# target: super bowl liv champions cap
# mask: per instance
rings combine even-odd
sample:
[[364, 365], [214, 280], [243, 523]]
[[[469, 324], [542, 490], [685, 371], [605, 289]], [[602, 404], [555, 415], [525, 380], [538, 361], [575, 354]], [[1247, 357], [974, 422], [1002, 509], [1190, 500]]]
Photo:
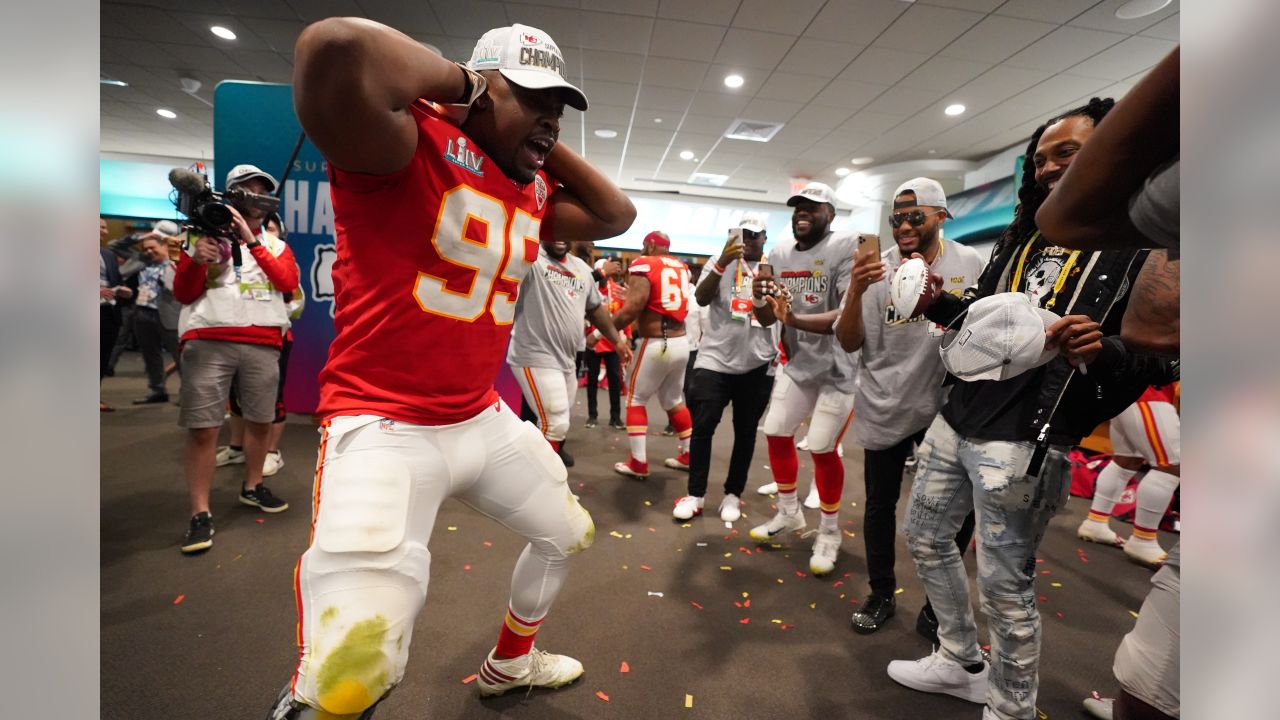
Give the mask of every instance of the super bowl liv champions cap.
[[940, 183], [930, 178], [922, 177], [917, 177], [903, 183], [894, 193], [894, 198], [906, 192], [914, 193], [917, 206], [937, 207], [945, 211], [947, 217], [953, 217], [947, 208], [947, 201], [945, 193]]
[[474, 47], [472, 57], [466, 66], [472, 70], [497, 70], [509, 81], [528, 89], [562, 88], [566, 90], [566, 103], [581, 111], [587, 110], [588, 103], [584, 93], [563, 78], [562, 73], [565, 64], [562, 53], [548, 34], [536, 28], [519, 24], [490, 30], [483, 35]]
[[1057, 354], [1056, 350], [1046, 349], [1046, 329], [1061, 317], [1048, 310], [1035, 306], [1027, 295], [1017, 292], [1005, 292], [979, 299], [970, 305], [960, 331], [943, 339], [940, 351], [944, 366], [951, 374], [964, 381], [991, 380], [1007, 380], [1048, 362]]
[[835, 206], [835, 191], [829, 186], [821, 182], [811, 181], [797, 193], [792, 195], [788, 200], [786, 204], [793, 207], [801, 200], [808, 200], [820, 203], [826, 203]]

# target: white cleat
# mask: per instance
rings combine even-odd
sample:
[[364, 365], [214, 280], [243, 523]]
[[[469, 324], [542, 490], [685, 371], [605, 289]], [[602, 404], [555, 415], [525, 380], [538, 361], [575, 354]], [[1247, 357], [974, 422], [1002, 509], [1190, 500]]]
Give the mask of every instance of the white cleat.
[[558, 688], [573, 682], [583, 674], [584, 668], [580, 662], [568, 656], [546, 653], [534, 648], [526, 655], [509, 659], [495, 659], [492, 650], [478, 673], [477, 682], [481, 696], [499, 695], [513, 689], [528, 687]]
[[689, 457], [688, 453], [683, 453], [674, 458], [666, 458], [664, 461], [664, 465], [669, 468], [685, 471], [689, 471]]
[[1131, 537], [1124, 544], [1124, 552], [1132, 560], [1140, 564], [1155, 568], [1161, 567], [1167, 558], [1167, 552], [1163, 550], [1157, 541]]
[[756, 492], [760, 495], [767, 496], [777, 494], [778, 490], [777, 482], [771, 482], [759, 487]]
[[940, 649], [927, 657], [914, 661], [898, 660], [890, 662], [887, 669], [888, 675], [895, 681], [907, 687], [923, 692], [945, 694], [979, 704], [985, 704], [988, 692], [988, 665], [984, 662], [980, 673], [970, 673], [959, 664], [945, 657]]
[[826, 575], [833, 571], [843, 537], [838, 529], [834, 531], [819, 530], [813, 546], [813, 550], [810, 560], [810, 571], [816, 576]]
[[719, 507], [719, 512], [721, 520], [726, 523], [731, 523], [735, 522], [741, 518], [741, 501], [739, 497], [729, 493], [722, 501]]
[[820, 499], [816, 485], [816, 480], [811, 484], [809, 492], [803, 502], [804, 507], [811, 509], [818, 509], [821, 505]]
[[705, 498], [693, 496], [684, 496], [678, 500], [675, 504], [673, 512], [673, 518], [680, 520], [688, 520], [698, 515], [701, 515], [704, 506]]
[[1109, 524], [1092, 520], [1086, 518], [1077, 529], [1077, 537], [1085, 541], [1118, 547], [1125, 546], [1125, 540], [1121, 538], [1110, 528]]
[[797, 510], [794, 514], [789, 514], [780, 509], [771, 520], [750, 530], [748, 535], [757, 542], [774, 542], [787, 533], [802, 530], [806, 527], [806, 522], [802, 513]]

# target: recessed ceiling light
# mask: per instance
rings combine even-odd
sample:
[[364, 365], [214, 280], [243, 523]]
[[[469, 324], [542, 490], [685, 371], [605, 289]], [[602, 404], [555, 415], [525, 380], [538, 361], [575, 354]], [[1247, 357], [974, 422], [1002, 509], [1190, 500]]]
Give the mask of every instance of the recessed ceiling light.
[[178, 116], [172, 111], [164, 108], [160, 108], [156, 110], [157, 115], [169, 119], [174, 119]]
[[227, 28], [220, 26], [212, 26], [210, 29], [213, 34], [220, 38], [227, 40], [235, 40], [237, 37], [233, 31]]
[[610, 129], [598, 129], [594, 131], [595, 136], [602, 138], [609, 139], [616, 138], [618, 134], [617, 131]]
[[1122, 5], [1115, 10], [1115, 16], [1119, 19], [1134, 19], [1141, 18], [1159, 11], [1168, 6], [1172, 0], [1132, 0]]
[[727, 87], [734, 88], [742, 87], [745, 81], [742, 76], [736, 74], [732, 74], [724, 77], [724, 83]]
[[681, 159], [686, 160], [693, 160], [695, 156], [694, 152], [687, 150], [683, 150], [685, 151], [681, 151], [679, 155]]
[[835, 175], [842, 177], [846, 176], [852, 171], [848, 168], [844, 167], [840, 167], [835, 170]]
[[661, 124], [664, 120], [660, 117], [654, 117], [653, 122], [657, 124]]
[[873, 157], [864, 156], [851, 159], [851, 163], [855, 165], [863, 165], [868, 164], [874, 161]]
[[963, 114], [966, 110], [966, 106], [962, 104], [957, 103], [949, 105], [944, 109], [944, 113], [949, 116], [957, 116]]

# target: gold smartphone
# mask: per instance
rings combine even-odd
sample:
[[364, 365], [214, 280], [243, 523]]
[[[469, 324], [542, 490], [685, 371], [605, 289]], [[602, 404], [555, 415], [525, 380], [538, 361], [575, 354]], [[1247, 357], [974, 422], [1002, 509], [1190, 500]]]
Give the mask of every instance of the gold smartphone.
[[861, 265], [871, 262], [876, 262], [879, 260], [881, 253], [879, 236], [875, 234], [860, 234], [858, 237], [858, 247], [855, 253], [854, 259], [855, 265]]

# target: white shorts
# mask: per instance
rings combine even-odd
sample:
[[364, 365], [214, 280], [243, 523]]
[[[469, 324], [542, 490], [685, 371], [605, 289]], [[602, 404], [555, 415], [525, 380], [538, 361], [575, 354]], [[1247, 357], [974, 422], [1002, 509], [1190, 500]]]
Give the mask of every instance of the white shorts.
[[538, 417], [539, 429], [548, 440], [561, 441], [565, 439], [570, 426], [570, 413], [578, 386], [577, 377], [573, 371], [565, 371], [555, 368], [530, 368], [511, 366], [526, 401]]
[[793, 436], [805, 418], [812, 415], [806, 439], [811, 452], [816, 453], [832, 452], [839, 444], [852, 418], [854, 399], [853, 394], [840, 392], [830, 387], [796, 383], [790, 379], [784, 365], [777, 375], [763, 423], [763, 430], [766, 436]]
[[683, 383], [690, 350], [687, 335], [664, 340], [660, 338], [643, 338], [637, 348], [627, 378], [627, 407], [644, 406], [650, 398], [656, 395], [663, 410], [669, 410], [684, 402]]
[[[445, 498], [454, 497], [547, 551], [568, 555], [589, 547], [595, 535], [592, 519], [569, 491], [565, 467], [535, 427], [523, 422], [500, 401], [467, 421], [447, 426], [420, 426], [367, 415], [338, 417], [323, 428], [314, 497], [312, 539], [296, 570], [295, 584], [300, 616], [297, 636], [302, 656], [294, 680], [294, 696], [336, 715], [369, 706], [403, 678], [414, 622], [426, 599], [431, 555], [428, 546], [438, 511]], [[500, 597], [486, 598], [498, 616], [508, 600], [504, 591]]]
[[1146, 463], [1155, 467], [1180, 466], [1180, 419], [1174, 405], [1163, 402], [1143, 402], [1139, 401], [1128, 407], [1110, 422], [1110, 437], [1116, 456], [1142, 457]]

